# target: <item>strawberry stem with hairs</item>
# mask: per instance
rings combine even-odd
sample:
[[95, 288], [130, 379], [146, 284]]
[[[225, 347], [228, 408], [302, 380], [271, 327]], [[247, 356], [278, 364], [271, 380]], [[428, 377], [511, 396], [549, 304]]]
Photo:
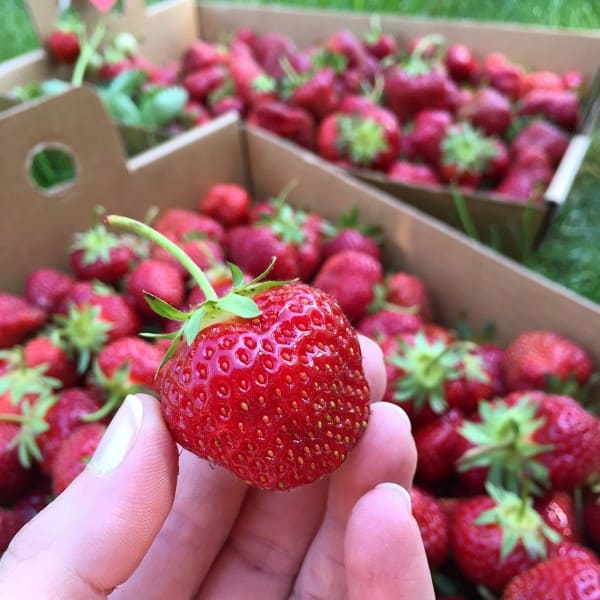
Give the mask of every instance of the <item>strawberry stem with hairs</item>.
[[89, 39], [83, 42], [80, 54], [75, 66], [72, 77], [71, 82], [73, 86], [81, 86], [87, 69], [92, 59], [106, 32], [106, 23], [104, 18], [101, 19], [96, 28]]

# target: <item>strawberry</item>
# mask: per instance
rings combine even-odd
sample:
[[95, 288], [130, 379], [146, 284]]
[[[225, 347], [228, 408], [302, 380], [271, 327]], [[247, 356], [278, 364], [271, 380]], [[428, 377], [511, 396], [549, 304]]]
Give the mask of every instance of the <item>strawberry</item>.
[[209, 97], [210, 112], [214, 118], [229, 112], [236, 112], [244, 117], [245, 113], [245, 104], [241, 98], [231, 95], [233, 96], [225, 96], [211, 101]]
[[[197, 238], [193, 238], [177, 244], [190, 258], [194, 262], [202, 268], [208, 268], [223, 261], [224, 257], [224, 253], [222, 247], [216, 241], [209, 239]], [[180, 273], [182, 278], [186, 278], [188, 273], [176, 259], [170, 254], [158, 246], [153, 246], [150, 255], [150, 259], [161, 261], [171, 265]]]
[[359, 38], [352, 32], [348, 30], [339, 30], [330, 35], [325, 42], [325, 49], [334, 54], [344, 56], [347, 68], [354, 68], [361, 67], [364, 63], [366, 59], [366, 54]]
[[193, 237], [204, 237], [215, 240], [219, 243], [223, 242], [225, 236], [223, 226], [216, 220], [208, 216], [199, 214], [190, 210], [178, 208], [165, 210], [156, 220], [154, 224], [156, 230], [168, 236], [178, 242], [184, 241]]
[[410, 492], [413, 516], [417, 522], [423, 542], [427, 559], [430, 569], [435, 569], [439, 567], [446, 561], [449, 551], [449, 524], [447, 515], [435, 498], [417, 487], [413, 486]]
[[591, 600], [600, 597], [600, 565], [589, 560], [578, 558], [556, 558], [537, 565], [523, 572], [510, 581], [502, 597], [503, 600], [538, 600], [542, 598], [550, 600], [576, 599], [583, 598]]
[[492, 397], [502, 397], [507, 393], [506, 384], [504, 378], [503, 368], [505, 349], [490, 343], [485, 343], [478, 346], [477, 352], [481, 358], [485, 366], [486, 371], [490, 377], [493, 388]]
[[413, 123], [413, 127], [408, 135], [409, 141], [407, 154], [409, 159], [414, 160], [419, 159], [424, 160], [429, 166], [436, 167], [439, 165], [441, 158], [441, 144], [452, 121], [452, 116], [447, 110], [422, 110], [416, 116]]
[[133, 250], [114, 234], [107, 232], [105, 226], [100, 224], [83, 233], [75, 234], [74, 242], [71, 247], [70, 262], [73, 270], [78, 278], [84, 280], [96, 279], [109, 284], [116, 284], [129, 270], [131, 264], [135, 257]]
[[437, 185], [441, 183], [439, 178], [432, 168], [425, 164], [418, 164], [405, 161], [395, 161], [387, 171], [387, 177], [392, 180], [412, 185]]
[[534, 148], [545, 154], [548, 158], [550, 163], [553, 167], [557, 166], [562, 158], [569, 144], [569, 139], [559, 128], [545, 121], [534, 121], [522, 129], [513, 140], [511, 144], [511, 150], [514, 155], [518, 155], [528, 149]]
[[466, 122], [462, 124], [450, 126], [447, 130], [444, 138], [441, 143], [442, 155], [440, 169], [440, 175], [445, 182], [452, 183], [465, 188], [475, 188], [479, 183], [490, 162], [496, 154], [497, 150], [491, 139], [484, 136]]
[[314, 146], [315, 130], [315, 124], [312, 115], [305, 109], [274, 100], [272, 101], [265, 101], [254, 107], [248, 116], [248, 123], [267, 130], [279, 136], [290, 140], [303, 147], [310, 149]]
[[221, 224], [224, 228], [228, 228], [238, 225], [244, 224], [248, 222], [251, 202], [250, 194], [243, 188], [235, 184], [214, 184], [206, 193], [200, 201], [199, 208], [199, 212], [214, 219]]
[[551, 331], [530, 331], [519, 335], [506, 350], [503, 367], [505, 379], [509, 391], [536, 389], [548, 389], [553, 384], [555, 389], [557, 384], [565, 384], [567, 393], [570, 382], [581, 385], [586, 383], [592, 375], [593, 367], [591, 359], [585, 350], [576, 344], [556, 333]]
[[585, 77], [581, 71], [569, 71], [563, 74], [562, 78], [564, 89], [576, 92], [579, 92], [585, 84]]
[[280, 79], [285, 74], [281, 63], [290, 62], [298, 51], [294, 42], [290, 37], [283, 34], [275, 32], [269, 32], [260, 36], [256, 36], [251, 42], [251, 46], [255, 56], [262, 67], [268, 75], [276, 79]]
[[415, 479], [423, 485], [436, 486], [448, 480], [454, 472], [455, 464], [461, 452], [461, 445], [459, 429], [463, 421], [462, 414], [456, 409], [452, 409], [431, 423], [419, 428], [414, 432], [414, 436], [418, 459]]
[[51, 337], [39, 336], [27, 342], [23, 348], [24, 358], [24, 362], [27, 367], [34, 367], [42, 365], [46, 365], [45, 375], [59, 380], [63, 387], [70, 387], [76, 384], [78, 377], [76, 366], [70, 358], [66, 351], [55, 341]]
[[596, 549], [600, 549], [600, 494], [591, 489], [585, 496], [583, 507], [583, 521], [585, 524], [585, 535]]
[[385, 170], [393, 163], [397, 156], [400, 148], [400, 131], [398, 123], [393, 113], [383, 108], [374, 107], [359, 114], [348, 115], [336, 112], [331, 114], [323, 120], [319, 127], [318, 134], [318, 146], [320, 154], [325, 158], [334, 162], [347, 159], [354, 165], [379, 170]]
[[479, 67], [471, 49], [463, 44], [455, 43], [449, 47], [446, 53], [444, 61], [447, 70], [450, 76], [455, 81], [459, 83], [467, 83], [474, 80], [478, 72]]
[[229, 68], [236, 95], [242, 99], [247, 105], [252, 107], [267, 101], [274, 101], [277, 99], [275, 79], [269, 76], [253, 57], [249, 48], [245, 44], [239, 43], [232, 44]]
[[45, 311], [51, 313], [55, 311], [59, 303], [71, 288], [74, 283], [74, 279], [69, 275], [60, 271], [52, 269], [38, 269], [31, 272], [28, 276], [25, 283], [25, 298], [32, 304]]
[[191, 128], [202, 125], [211, 119], [211, 115], [207, 108], [202, 104], [193, 100], [188, 100], [181, 112], [177, 117], [177, 120], [167, 125], [167, 130], [176, 134]]
[[460, 433], [474, 445], [461, 456], [459, 469], [465, 471], [475, 467], [490, 467], [489, 477], [496, 483], [501, 483], [510, 489], [518, 490], [520, 478], [528, 478], [531, 490], [539, 494], [542, 487], [551, 486], [553, 490], [571, 490], [583, 482], [597, 469], [600, 450], [600, 421], [568, 396], [550, 395], [534, 391], [513, 393], [503, 400], [479, 403], [479, 421], [465, 421]]
[[321, 119], [338, 108], [340, 100], [340, 94], [335, 84], [336, 74], [332, 68], [325, 68], [312, 73], [301, 74], [289, 73], [283, 84], [289, 98], [289, 102], [294, 105], [300, 107], [309, 112], [317, 119]]
[[505, 135], [512, 122], [512, 111], [510, 101], [503, 95], [492, 88], [484, 88], [479, 90], [471, 97], [469, 101], [460, 108], [459, 117], [464, 120], [468, 120], [474, 127], [480, 130], [487, 136], [497, 136], [501, 137]]
[[139, 315], [146, 319], [153, 319], [154, 313], [145, 301], [145, 294], [150, 294], [172, 305], [179, 306], [183, 303], [185, 295], [185, 286], [183, 277], [178, 268], [161, 260], [148, 259], [139, 263], [130, 274], [126, 282], [127, 298]]
[[525, 73], [521, 67], [509, 62], [507, 58], [501, 53], [490, 53], [485, 58], [483, 62], [482, 75], [483, 79], [488, 81], [489, 85], [497, 90], [513, 102], [517, 101], [522, 96], [525, 86]]
[[64, 390], [60, 393], [56, 402], [45, 415], [44, 420], [48, 427], [45, 431], [37, 435], [36, 440], [41, 454], [40, 467], [42, 471], [48, 475], [52, 475], [52, 467], [57, 454], [64, 440], [76, 429], [83, 425], [82, 417], [98, 410], [99, 404], [95, 397], [90, 394], [85, 388], [71, 388]]
[[368, 305], [374, 300], [374, 285], [382, 283], [383, 272], [381, 262], [369, 255], [351, 250], [347, 250], [335, 254], [326, 260], [320, 268], [313, 281], [313, 285], [321, 289], [336, 299], [350, 320], [357, 321], [365, 316]]
[[[200, 269], [191, 263], [190, 272], [208, 300], [188, 314], [149, 299], [163, 317], [176, 317], [184, 322], [165, 358], [159, 381], [162, 414], [176, 441], [189, 450], [228, 469], [249, 483], [264, 489], [284, 489], [317, 480], [339, 467], [364, 431], [369, 411], [369, 387], [363, 372], [358, 338], [339, 306], [327, 294], [301, 283], [284, 284], [259, 280], [244, 285], [242, 272], [235, 266], [231, 267], [233, 290], [220, 299]], [[169, 241], [147, 226], [124, 217], [110, 216], [109, 223], [138, 232], [167, 248], [176, 249]], [[281, 405], [280, 398], [285, 398], [285, 411]], [[342, 389], [344, 402], [340, 402]]]
[[63, 442], [55, 457], [52, 469], [52, 484], [55, 495], [61, 494], [85, 468], [100, 442], [105, 430], [105, 426], [95, 423], [82, 425], [73, 431]]
[[0, 421], [0, 504], [9, 504], [17, 499], [25, 489], [31, 480], [32, 476], [32, 471], [22, 464], [20, 460], [18, 448], [14, 441], [18, 437], [20, 430], [19, 426], [11, 422]]
[[515, 157], [505, 176], [496, 188], [494, 192], [518, 202], [541, 202], [544, 191], [552, 178], [553, 172], [547, 155], [536, 148], [528, 148]]
[[499, 593], [513, 577], [544, 559], [547, 555], [550, 544], [560, 541], [560, 535], [545, 524], [539, 514], [532, 508], [531, 500], [524, 501], [514, 494], [493, 486], [488, 486], [488, 496], [479, 496], [459, 502], [454, 511], [450, 529], [451, 548], [455, 562], [461, 573], [474, 583], [483, 585]]
[[319, 263], [321, 248], [320, 218], [315, 215], [293, 208], [285, 202], [285, 194], [281, 193], [280, 197], [266, 204], [261, 216], [251, 225], [232, 228], [228, 233], [227, 247], [229, 256], [243, 271], [253, 276], [257, 276], [268, 267], [275, 256], [271, 274], [279, 279], [292, 279], [298, 277], [305, 281], [310, 279]]
[[563, 78], [556, 73], [551, 71], [536, 71], [529, 73], [525, 76], [524, 87], [525, 94], [526, 93], [534, 89], [541, 89], [557, 91], [561, 91], [565, 89]]
[[510, 166], [511, 158], [509, 149], [504, 142], [498, 139], [491, 139], [495, 154], [490, 160], [482, 175], [486, 182], [493, 184], [497, 184], [507, 173]]
[[377, 100], [370, 95], [355, 94], [353, 95], [346, 95], [341, 99], [338, 111], [343, 114], [365, 114], [374, 107], [378, 106]]
[[389, 308], [376, 311], [363, 318], [357, 323], [356, 327], [359, 332], [368, 337], [375, 340], [388, 336], [395, 336], [405, 333], [415, 333], [421, 329], [424, 324], [422, 319], [417, 315], [399, 310]]
[[429, 293], [427, 287], [421, 279], [411, 274], [403, 272], [394, 272], [387, 275], [385, 281], [385, 302], [409, 309], [414, 310], [416, 315], [420, 317], [425, 321], [431, 321], [433, 313]]
[[46, 40], [46, 48], [53, 59], [62, 64], [73, 65], [78, 59], [80, 52], [80, 47], [79, 38], [76, 32], [63, 29], [57, 29], [52, 31]]
[[43, 325], [46, 319], [46, 315], [44, 311], [30, 303], [23, 298], [18, 296], [6, 293], [0, 293], [0, 349], [7, 348], [22, 342], [30, 335]]
[[564, 540], [556, 544], [551, 546], [548, 555], [548, 559], [561, 558], [577, 558], [590, 561], [598, 564], [598, 558], [594, 552], [589, 548], [568, 540]]
[[224, 63], [226, 62], [226, 55], [216, 45], [200, 40], [196, 40], [185, 52], [182, 58], [181, 64], [182, 72], [186, 74]]
[[578, 542], [581, 538], [581, 534], [577, 523], [573, 498], [568, 493], [557, 491], [559, 492], [552, 492], [537, 500], [534, 505], [535, 509], [539, 512], [546, 523], [560, 534], [563, 540], [567, 540], [573, 542]]
[[370, 30], [362, 37], [362, 43], [365, 50], [377, 59], [381, 60], [396, 53], [397, 49], [397, 44], [393, 35], [384, 33], [381, 27], [381, 23], [376, 20], [372, 20]]
[[184, 77], [182, 84], [188, 94], [190, 99], [199, 103], [205, 103], [209, 95], [223, 85], [227, 77], [227, 70], [222, 66], [218, 65], [215, 65], [194, 71]]
[[552, 122], [566, 131], [572, 132], [576, 129], [579, 119], [579, 112], [580, 110], [578, 96], [572, 91], [560, 91], [541, 89], [534, 89], [525, 95], [522, 100], [519, 111], [519, 115], [532, 116], [539, 116]]

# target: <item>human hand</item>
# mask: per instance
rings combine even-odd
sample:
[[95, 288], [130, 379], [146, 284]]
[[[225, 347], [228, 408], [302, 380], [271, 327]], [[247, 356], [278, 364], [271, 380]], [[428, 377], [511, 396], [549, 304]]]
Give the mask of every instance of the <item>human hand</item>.
[[[115, 416], [87, 469], [55, 500], [19, 532], [0, 562], [0, 597], [23, 600], [49, 598], [166, 599], [314, 599], [427, 600], [435, 597], [418, 528], [410, 513], [410, 502], [405, 490], [410, 486], [417, 459], [408, 419], [399, 407], [381, 401], [374, 404], [366, 432], [344, 465], [325, 480], [283, 492], [266, 492], [251, 488], [223, 468], [213, 466], [186, 451], [179, 453], [160, 415], [159, 404], [153, 397], [130, 396]], [[380, 349], [371, 341], [361, 338], [364, 365], [374, 401], [380, 400], [386, 384]]]

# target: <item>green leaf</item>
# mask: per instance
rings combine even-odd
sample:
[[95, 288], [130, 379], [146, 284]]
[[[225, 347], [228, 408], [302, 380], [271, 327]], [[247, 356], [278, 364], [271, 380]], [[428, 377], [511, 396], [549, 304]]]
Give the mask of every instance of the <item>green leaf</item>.
[[123, 71], [113, 79], [108, 88], [111, 94], [112, 93], [124, 94], [131, 97], [134, 94], [138, 92], [142, 85], [147, 79], [147, 73], [144, 71], [136, 69], [132, 69]]
[[158, 315], [171, 320], [184, 321], [189, 318], [190, 314], [179, 310], [160, 298], [148, 292], [144, 292], [144, 296], [151, 309]]
[[191, 317], [187, 320], [182, 329], [187, 344], [191, 345], [199, 333], [202, 327], [202, 320], [206, 313], [206, 304], [205, 304], [191, 314]]
[[41, 82], [39, 87], [40, 95], [43, 96], [55, 95], [64, 92], [72, 87], [71, 84], [61, 80], [55, 79], [52, 79]]
[[244, 275], [241, 269], [236, 265], [228, 261], [227, 264], [231, 273], [232, 279], [232, 286], [234, 290], [236, 288], [244, 283]]
[[100, 96], [111, 117], [116, 121], [125, 124], [138, 126], [142, 124], [142, 117], [138, 108], [132, 99], [125, 94], [119, 93], [111, 93], [104, 90], [100, 92]]
[[162, 127], [175, 119], [181, 112], [185, 106], [188, 100], [188, 95], [185, 89], [181, 87], [170, 87], [161, 89], [142, 100], [140, 110], [143, 123], [148, 126]]
[[220, 309], [226, 311], [243, 318], [253, 318], [258, 316], [262, 313], [254, 301], [248, 297], [233, 293], [230, 293], [218, 300], [217, 304]]
[[182, 336], [181, 329], [175, 337], [172, 342], [164, 356], [155, 374], [155, 378], [163, 367], [174, 354], [177, 349]]

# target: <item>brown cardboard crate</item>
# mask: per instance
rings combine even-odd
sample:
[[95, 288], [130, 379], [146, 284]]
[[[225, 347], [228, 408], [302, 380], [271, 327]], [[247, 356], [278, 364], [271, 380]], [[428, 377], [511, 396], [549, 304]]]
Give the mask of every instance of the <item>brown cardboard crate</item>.
[[[83, 87], [60, 98], [52, 98], [0, 121], [0, 138], [13, 140], [10, 154], [0, 164], [0, 175], [5, 183], [0, 190], [0, 204], [4, 217], [0, 222], [0, 289], [20, 293], [28, 270], [43, 266], [65, 267], [67, 263], [67, 249], [72, 233], [90, 226], [94, 218], [93, 206], [101, 204], [109, 211], [141, 218], [151, 206], [197, 206], [200, 197], [214, 183], [226, 181], [249, 185], [258, 199], [277, 194], [292, 181], [298, 182], [288, 197], [293, 204], [311, 209], [332, 219], [356, 205], [365, 221], [384, 226], [385, 261], [389, 268], [410, 270], [423, 278], [431, 290], [439, 322], [451, 327], [464, 315], [477, 331], [490, 319], [497, 325], [498, 341], [505, 344], [526, 329], [553, 329], [584, 346], [600, 365], [600, 307], [487, 250], [435, 220], [341, 173], [309, 152], [252, 127], [241, 129], [235, 116], [224, 116], [201, 129], [193, 130], [127, 161], [123, 156], [117, 131], [112, 127], [97, 96]], [[27, 165], [33, 150], [50, 141], [71, 149], [78, 165], [78, 176], [73, 185], [49, 194], [34, 187], [28, 176]]]

